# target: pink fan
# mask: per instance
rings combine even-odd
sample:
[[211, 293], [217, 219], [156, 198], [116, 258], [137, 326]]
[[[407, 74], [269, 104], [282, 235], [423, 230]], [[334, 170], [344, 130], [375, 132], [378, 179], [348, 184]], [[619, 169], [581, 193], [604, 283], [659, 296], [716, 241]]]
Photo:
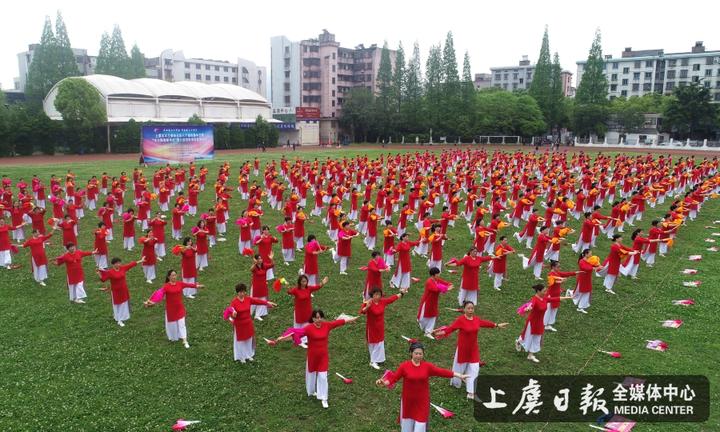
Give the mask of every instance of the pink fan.
[[621, 358], [621, 354], [620, 352], [612, 351], [607, 351], [597, 350], [600, 352], [608, 355], [614, 358]]
[[392, 255], [396, 253], [397, 252], [395, 248], [391, 247], [384, 253], [387, 255]]
[[458, 262], [457, 258], [454, 257], [450, 259], [446, 264], [454, 264]]
[[706, 251], [714, 252], [718, 252], [720, 249], [717, 247], [711, 247], [706, 249], [708, 250]]
[[362, 271], [368, 271], [368, 267], [367, 266], [364, 266], [357, 268]]
[[339, 373], [336, 372], [336, 375], [340, 378], [342, 379], [345, 384], [352, 384], [353, 382], [353, 380], [349, 378], [344, 377], [344, 376]]
[[192, 234], [196, 234], [200, 229], [200, 228], [196, 226], [192, 228], [191, 231]]
[[302, 341], [302, 337], [304, 337], [305, 336], [304, 329], [300, 328], [292, 328], [292, 327], [287, 329], [282, 333], [281, 337], [292, 335], [292, 337], [294, 345], [299, 345]]
[[684, 269], [681, 273], [686, 275], [690, 275], [695, 274], [699, 271], [696, 269]]
[[191, 209], [190, 208], [188, 204], [184, 204], [181, 208], [181, 211], [186, 212], [187, 212]]
[[279, 224], [281, 225], [276, 226], [276, 230], [280, 233], [282, 233], [284, 230], [284, 224]]
[[247, 222], [245, 218], [238, 218], [235, 222], [235, 224], [239, 226]]
[[174, 425], [173, 424], [172, 429], [175, 431], [182, 431], [186, 429], [189, 425], [200, 423], [200, 421], [189, 421], [182, 419], [178, 419]]
[[151, 295], [150, 300], [154, 303], [156, 303], [162, 300], [165, 294], [164, 290], [165, 289], [161, 288], [157, 290]]
[[454, 413], [446, 409], [432, 403], [430, 403], [431, 406], [446, 419], [452, 418], [454, 415]]
[[516, 312], [517, 312], [518, 315], [523, 315], [529, 311], [532, 304], [531, 302], [527, 302], [519, 307]]
[[204, 220], [208, 218], [209, 217], [208, 213], [202, 213], [200, 217], [201, 220]]
[[700, 261], [702, 260], [702, 256], [700, 255], [691, 255], [687, 258], [691, 261]]
[[448, 269], [447, 271], [448, 273], [453, 274], [457, 273], [457, 270], [453, 269]]
[[663, 352], [667, 350], [669, 345], [665, 342], [660, 340], [648, 340], [646, 341], [647, 343], [646, 348], [649, 349]]
[[680, 300], [674, 300], [672, 301], [673, 305], [679, 305], [686, 306], [690, 306], [695, 304], [694, 300], [690, 299], [684, 299]]
[[438, 290], [442, 293], [446, 293], [448, 290], [450, 285], [438, 282], [437, 285]]
[[684, 287], [697, 287], [701, 285], [703, 281], [697, 280], [694, 281], [684, 281], [683, 284]]
[[617, 416], [613, 416], [609, 422], [605, 423], [604, 427], [611, 432], [631, 432], [636, 424], [636, 422], [623, 417]]
[[227, 321], [228, 320], [232, 317], [232, 313], [234, 309], [231, 307], [227, 307], [223, 312], [223, 319]]
[[411, 277], [411, 281], [414, 283], [416, 283], [420, 281], [420, 279], [415, 277]]
[[132, 217], [134, 215], [130, 214], [132, 213], [126, 212], [122, 215], [124, 221], [129, 221]]
[[[394, 374], [393, 373], [391, 370], [386, 370], [381, 378], [383, 380], [390, 381]], [[396, 385], [397, 384], [396, 382], [387, 386], [388, 389], [393, 389]]]

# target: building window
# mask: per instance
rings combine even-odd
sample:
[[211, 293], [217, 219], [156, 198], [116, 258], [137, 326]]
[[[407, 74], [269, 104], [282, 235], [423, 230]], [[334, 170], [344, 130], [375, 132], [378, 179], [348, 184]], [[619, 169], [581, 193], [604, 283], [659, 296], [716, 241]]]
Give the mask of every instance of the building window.
[[223, 76], [223, 81], [227, 83], [228, 81], [229, 83], [229, 77], [225, 76], [224, 78]]
[[621, 92], [621, 96], [626, 97], [627, 95], [627, 90], [622, 90]]
[[236, 67], [232, 67], [231, 71], [233, 72], [231, 73], [235, 73], [237, 72], [237, 68]]
[[610, 91], [614, 92], [617, 91], [617, 84], [611, 84], [610, 87]]
[[335, 107], [336, 102], [334, 101], [336, 100], [332, 100], [331, 102], [331, 106], [334, 107]]
[[512, 83], [512, 88], [513, 90], [517, 90], [518, 84], [519, 83]]
[[495, 74], [495, 80], [497, 81], [501, 80], [501, 75], [499, 74]]
[[706, 69], [705, 72], [705, 76], [707, 77], [711, 77], [712, 75], [712, 70], [710, 69]]
[[643, 91], [646, 92], [650, 92], [651, 90], [652, 84], [650, 83], [644, 83], [643, 86]]
[[210, 70], [210, 65], [205, 65], [205, 69], [208, 70]]
[[303, 46], [303, 52], [307, 52], [308, 51], [308, 47], [307, 46]]
[[676, 75], [676, 71], [674, 70], [668, 70], [666, 76], [667, 74], [667, 79], [675, 79]]
[[624, 67], [623, 70], [623, 74], [629, 74], [629, 67]]
[[692, 78], [692, 82], [695, 83], [699, 82], [699, 77], [697, 76], [693, 76]]
[[506, 83], [503, 84], [503, 89], [506, 90], [508, 89], [508, 84]]
[[223, 66], [223, 71], [226, 72], [228, 72], [228, 68], [229, 69], [226, 65], [224, 68]]
[[634, 72], [633, 75], [633, 80], [636, 81], [640, 79], [640, 73], [638, 72]]
[[687, 85], [687, 82], [685, 81], [679, 81], [678, 84], [679, 87], [682, 87]]
[[640, 68], [641, 66], [641, 61], [635, 61], [634, 64], [634, 68]]
[[231, 81], [232, 81], [233, 84], [237, 84], [237, 79], [236, 77], [232, 77]]
[[205, 79], [206, 81], [210, 81], [211, 80], [211, 76], [209, 75], [205, 75]]
[[667, 82], [665, 86], [665, 89], [668, 91], [673, 90], [675, 86], [675, 83], [673, 82]]
[[334, 65], [332, 65], [332, 71], [333, 73], [336, 72], [336, 66]]
[[290, 78], [290, 73], [289, 71], [285, 71], [285, 78]]
[[336, 54], [334, 51], [332, 54], [332, 59], [335, 60], [336, 58]]
[[518, 73], [513, 73], [513, 80], [517, 80], [518, 78]]
[[686, 70], [680, 70], [680, 78], [687, 78], [688, 76], [688, 71]]
[[617, 81], [618, 77], [618, 75], [616, 74], [611, 74], [611, 81]]
[[689, 64], [689, 58], [685, 58], [681, 59], [681, 66], [688, 66]]
[[216, 65], [215, 67], [215, 71], [219, 71], [220, 69], [220, 67]]
[[648, 67], [653, 67], [653, 61], [649, 60], [645, 62], [645, 66]]
[[523, 84], [524, 83], [524, 79], [522, 78], [520, 78], [519, 81], [520, 84]]
[[285, 96], [284, 98], [284, 102], [286, 105], [290, 104], [291, 100], [290, 96]]
[[699, 71], [700, 69], [700, 64], [693, 64], [692, 66], [692, 70], [695, 71]]
[[185, 73], [185, 79], [189, 80], [191, 78], [191, 74], [189, 73]]
[[612, 69], [618, 69], [619, 65], [618, 63], [614, 62], [612, 65]]
[[195, 64], [195, 68], [197, 69], [201, 69], [201, 65], [199, 64]]
[[668, 59], [668, 65], [666, 66], [671, 67], [676, 67], [676, 62], [678, 62], [674, 59], [670, 59], [669, 61]]
[[290, 83], [284, 83], [284, 91], [290, 91]]
[[336, 96], [336, 92], [337, 91], [333, 90], [331, 92], [332, 97], [335, 97]]
[[713, 57], [706, 57], [706, 63], [704, 64], [708, 65], [712, 65], [714, 62], [714, 61]]
[[216, 75], [215, 77], [214, 75], [214, 79], [217, 83], [218, 82], [220, 81], [220, 76]]
[[620, 84], [624, 85], [628, 85], [628, 79], [622, 79], [622, 83]]
[[202, 75], [200, 74], [196, 74], [195, 77], [196, 80], [202, 80]]
[[649, 80], [652, 79], [652, 72], [645, 72], [645, 75], [644, 76], [645, 80]]
[[639, 84], [633, 84], [632, 87], [632, 91], [634, 92], [638, 92], [639, 90]]
[[716, 93], [714, 96], [714, 100], [716, 101], [720, 101], [720, 93]]
[[189, 69], [191, 66], [191, 64], [189, 63], [185, 63], [185, 69]]
[[503, 79], [505, 80], [509, 80], [508, 79], [509, 74], [508, 73], [504, 73], [503, 75]]
[[720, 88], [720, 81], [717, 81], [716, 84], [716, 88]]
[[703, 83], [705, 88], [710, 88], [710, 84], [712, 84], [708, 81], [704, 81]]

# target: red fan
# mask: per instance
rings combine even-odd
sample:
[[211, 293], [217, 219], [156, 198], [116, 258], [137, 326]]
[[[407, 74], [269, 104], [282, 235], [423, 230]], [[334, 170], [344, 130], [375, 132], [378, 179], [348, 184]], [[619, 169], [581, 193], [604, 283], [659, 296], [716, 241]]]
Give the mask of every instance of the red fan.
[[281, 291], [282, 284], [280, 280], [281, 279], [276, 279], [273, 283], [273, 289], [276, 293]]
[[353, 380], [349, 378], [344, 377], [344, 376], [339, 373], [336, 372], [336, 375], [340, 378], [342, 379], [345, 384], [352, 384], [353, 382]]
[[254, 250], [250, 248], [244, 248], [242, 252], [242, 255], [245, 256], [251, 256], [251, 258], [254, 254]]
[[171, 252], [173, 254], [177, 256], [178, 256], [182, 253], [183, 247], [182, 245], [176, 245], [172, 247]]

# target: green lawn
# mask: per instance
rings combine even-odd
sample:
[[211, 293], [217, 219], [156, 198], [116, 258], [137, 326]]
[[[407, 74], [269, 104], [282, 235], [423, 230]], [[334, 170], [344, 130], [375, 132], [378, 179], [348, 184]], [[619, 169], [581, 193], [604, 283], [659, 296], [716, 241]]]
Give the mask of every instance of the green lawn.
[[[363, 321], [334, 331], [330, 340], [330, 410], [323, 410], [318, 401], [306, 397], [304, 383], [304, 350], [288, 343], [269, 348], [260, 338], [276, 336], [292, 323], [292, 297], [271, 292], [271, 300], [280, 304], [255, 328], [259, 340], [255, 363], [241, 364], [232, 361], [232, 328], [220, 315], [233, 296], [236, 282], [249, 282], [249, 259], [238, 255], [235, 219], [244, 205], [237, 195], [232, 201], [228, 240], [212, 249], [210, 266], [198, 280], [207, 286], [195, 300], [185, 300], [190, 349], [166, 341], [162, 305], [147, 310], [141, 304], [159, 284], [147, 285], [139, 268], [129, 272], [132, 317], [125, 328], [119, 328], [112, 319], [109, 295], [100, 291], [91, 257], [85, 261], [87, 305], [68, 304], [64, 269], [52, 266], [47, 288], [38, 287], [31, 279], [27, 250], [13, 258], [24, 267], [13, 271], [0, 270], [0, 401], [0, 430], [27, 431], [53, 430], [88, 431], [168, 430], [177, 418], [203, 421], [190, 431], [291, 430], [396, 431], [400, 389], [389, 391], [372, 385], [379, 373], [369, 367]], [[720, 280], [717, 270], [718, 255], [706, 251], [709, 230], [703, 227], [720, 218], [718, 199], [706, 204], [698, 220], [683, 228], [668, 258], [659, 258], [654, 270], [641, 267], [638, 281], [620, 280], [616, 286], [617, 297], [606, 295], [595, 277], [596, 292], [588, 315], [577, 314], [573, 306], [565, 304], [558, 314], [557, 333], [547, 335], [536, 366], [514, 350], [513, 343], [524, 322], [514, 311], [531, 296], [532, 274], [522, 271], [518, 257], [509, 258], [509, 280], [500, 292], [493, 290], [483, 271], [478, 314], [489, 320], [510, 322], [508, 329], [480, 331], [481, 356], [487, 363], [480, 374], [704, 374], [713, 382], [711, 416], [706, 424], [638, 424], [637, 431], [720, 431], [717, 357], [720, 352], [716, 319]], [[432, 401], [457, 413], [450, 421], [431, 413], [431, 430], [556, 431], [592, 430], [585, 424], [479, 424], [472, 417], [472, 403], [443, 379], [432, 382]], [[320, 255], [320, 269], [330, 277], [330, 284], [314, 296], [314, 305], [333, 317], [343, 312], [356, 315], [365, 274], [357, 269], [370, 258], [360, 238], [355, 240], [349, 276], [340, 276], [329, 255]], [[415, 317], [423, 284], [413, 284], [408, 296], [388, 308], [386, 336], [387, 366], [393, 368], [407, 357], [407, 344], [399, 335], [420, 336]], [[46, 180], [72, 167], [82, 185], [92, 174], [131, 172], [134, 162], [117, 162], [3, 168], [0, 173], [27, 180], [36, 173]], [[442, 341], [425, 341], [428, 360], [450, 368], [455, 345], [454, 338]], [[453, 240], [446, 244], [446, 259], [464, 253], [472, 239], [463, 221], [449, 231]], [[91, 228], [97, 222], [95, 215], [88, 211], [80, 226], [80, 248], [92, 250]], [[304, 158], [349, 157], [356, 154], [354, 149], [296, 153]], [[121, 250], [122, 240], [116, 235], [109, 254], [127, 261], [140, 257], [138, 248], [133, 254]], [[295, 281], [302, 254], [293, 266], [278, 265], [275, 276]], [[179, 269], [179, 258], [170, 255], [157, 266], [158, 281], [169, 268]], [[646, 350], [645, 339], [667, 340], [670, 348], [664, 353]], [[306, 229], [328, 245], [325, 228], [315, 217]], [[576, 257], [570, 248], [562, 249], [563, 270], [576, 270]], [[233, 188], [239, 164], [251, 155], [234, 155], [227, 158], [231, 163]], [[424, 259], [413, 257], [414, 274], [424, 280], [427, 274]], [[678, 318], [686, 321], [680, 329], [662, 329], [659, 321]], [[281, 215], [267, 208], [263, 222], [272, 227], [280, 223]], [[666, 208], [649, 209], [638, 226], [649, 227], [649, 222]], [[692, 307], [672, 306], [672, 299], [693, 298], [698, 303]], [[441, 297], [441, 307], [456, 306], [456, 291]], [[450, 323], [457, 315], [442, 309], [438, 325]], [[610, 242], [605, 238], [598, 242], [597, 254], [604, 258]], [[701, 278], [703, 286], [685, 289], [681, 281]], [[598, 353], [597, 349], [622, 351], [621, 360]], [[699, 268], [699, 275], [688, 277], [679, 273], [685, 267]], [[333, 373], [338, 372], [355, 380], [352, 385], [344, 385]], [[201, 209], [209, 206], [211, 190], [201, 194]], [[56, 240], [48, 251], [49, 258], [62, 253]], [[703, 253], [703, 262], [690, 263], [688, 254]], [[221, 159], [210, 165], [210, 185]], [[460, 274], [442, 274], [459, 286]], [[263, 164], [280, 154], [259, 154]], [[362, 153], [377, 157], [381, 151], [369, 150]], [[173, 244], [168, 232], [168, 252]], [[195, 220], [188, 218], [187, 231]]]

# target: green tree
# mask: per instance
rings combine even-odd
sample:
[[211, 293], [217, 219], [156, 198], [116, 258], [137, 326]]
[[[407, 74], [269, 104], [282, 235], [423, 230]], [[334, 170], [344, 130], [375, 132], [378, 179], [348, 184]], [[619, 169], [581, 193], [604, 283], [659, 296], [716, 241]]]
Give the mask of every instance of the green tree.
[[248, 133], [255, 145], [263, 145], [267, 147], [273, 147], [277, 146], [279, 135], [279, 131], [260, 115], [258, 115], [255, 124], [249, 129]]
[[64, 21], [60, 12], [58, 10], [55, 26], [55, 37], [57, 44], [55, 48], [57, 51], [57, 66], [59, 74], [58, 81], [66, 77], [79, 76], [80, 74], [71, 45]]
[[553, 95], [553, 66], [551, 62], [548, 29], [546, 25], [541, 45], [539, 56], [534, 70], [531, 84], [529, 89], [529, 93], [537, 102], [547, 122], [550, 123], [553, 113]]
[[470, 140], [473, 134], [472, 126], [474, 122], [475, 108], [474, 104], [476, 99], [474, 97], [475, 90], [472, 77], [469, 53], [466, 51], [464, 55], [461, 85], [461, 99], [460, 108], [456, 124], [456, 128], [457, 134], [461, 136], [464, 140]]
[[4, 93], [0, 88], [0, 156], [7, 156], [11, 154], [11, 146], [9, 134], [9, 115], [10, 115], [8, 107], [6, 105], [6, 98]]
[[550, 96], [549, 116], [544, 117], [548, 127], [556, 129], [559, 136], [560, 128], [566, 126], [568, 122], [567, 118], [568, 118], [566, 99], [563, 92], [562, 75], [562, 67], [561, 67], [558, 53], [556, 52], [554, 55], [552, 66], [552, 84]]
[[145, 58], [143, 54], [140, 50], [136, 43], [134, 44], [131, 51], [131, 57], [129, 70], [128, 77], [129, 79], [140, 78], [146, 78], [145, 63]]
[[440, 46], [431, 46], [426, 64], [425, 97], [425, 108], [427, 123], [430, 128], [435, 128], [435, 132], [441, 133], [438, 129], [440, 124], [440, 113], [442, 108], [443, 96], [444, 70], [442, 64], [442, 50]]
[[114, 152], [121, 153], [138, 153], [140, 150], [140, 145], [142, 124], [131, 118], [128, 122], [123, 124], [115, 131], [112, 144], [114, 148]]
[[357, 142], [362, 141], [368, 141], [368, 137], [374, 118], [374, 109], [375, 105], [373, 93], [368, 89], [361, 87], [351, 89], [343, 104], [343, 109], [339, 120], [342, 127], [350, 131], [353, 141]]
[[458, 67], [452, 32], [450, 30], [447, 34], [445, 44], [442, 51], [442, 68], [444, 81], [442, 87], [443, 89], [440, 100], [440, 130], [447, 134], [458, 134], [459, 122], [461, 112], [460, 99], [460, 78], [458, 74]]
[[475, 131], [481, 135], [516, 135], [527, 137], [542, 133], [546, 128], [542, 112], [534, 98], [529, 95], [494, 89], [485, 89], [476, 93], [477, 107]]
[[76, 138], [69, 141], [71, 151], [78, 151], [82, 152], [92, 147], [92, 142], [95, 137], [95, 129], [107, 122], [107, 114], [101, 96], [95, 88], [85, 80], [77, 78], [69, 78], [62, 81], [59, 86], [57, 96], [54, 103], [55, 107], [62, 116], [64, 126]]
[[193, 125], [202, 125], [206, 122], [195, 113], [188, 119], [187, 123]]
[[610, 102], [609, 109], [610, 117], [614, 120], [624, 133], [633, 133], [642, 128], [645, 120], [644, 111], [638, 97], [633, 97], [629, 99], [623, 97], [619, 98], [616, 98]]
[[405, 73], [404, 103], [401, 109], [401, 116], [404, 125], [403, 129], [407, 131], [418, 132], [423, 129], [423, 95], [420, 52], [419, 44], [415, 41], [412, 56], [409, 60]]
[[512, 116], [513, 126], [513, 134], [524, 137], [528, 137], [542, 134], [546, 130], [547, 126], [543, 118], [543, 114], [535, 99], [529, 95], [515, 95], [515, 109]]
[[396, 53], [395, 64], [395, 68], [392, 81], [393, 97], [393, 103], [394, 105], [393, 110], [395, 118], [394, 124], [400, 121], [399, 114], [401, 112], [406, 92], [406, 85], [407, 75], [405, 67], [405, 55], [402, 43], [400, 42]]
[[608, 83], [604, 71], [604, 61], [602, 56], [601, 37], [599, 28], [596, 32], [585, 66], [583, 74], [576, 93], [574, 111], [573, 125], [576, 135], [584, 136], [591, 134], [603, 135], [606, 130], [606, 123], [608, 112]]
[[393, 129], [392, 121], [393, 117], [394, 100], [392, 63], [387, 43], [385, 42], [382, 49], [380, 63], [378, 69], [377, 80], [379, 91], [375, 100], [376, 104], [377, 120], [377, 127], [380, 134], [384, 137], [392, 133]]
[[712, 103], [709, 89], [696, 82], [689, 85], [681, 86], [675, 89], [665, 109], [663, 119], [664, 128], [669, 131], [678, 138], [702, 139], [711, 137], [720, 126], [718, 106]]
[[119, 26], [115, 24], [111, 37], [105, 32], [101, 39], [101, 45], [98, 57], [96, 69], [96, 73], [116, 76], [123, 78], [131, 78], [131, 60], [127, 53], [121, 31]]
[[26, 96], [29, 101], [40, 102], [47, 94], [55, 83], [59, 81], [58, 77], [57, 41], [53, 32], [50, 18], [46, 17], [44, 26], [40, 42], [35, 48], [32, 60], [28, 68], [28, 73], [25, 91]]
[[108, 33], [104, 32], [101, 37], [100, 47], [96, 63], [95, 73], [100, 74], [110, 74], [110, 37]]

